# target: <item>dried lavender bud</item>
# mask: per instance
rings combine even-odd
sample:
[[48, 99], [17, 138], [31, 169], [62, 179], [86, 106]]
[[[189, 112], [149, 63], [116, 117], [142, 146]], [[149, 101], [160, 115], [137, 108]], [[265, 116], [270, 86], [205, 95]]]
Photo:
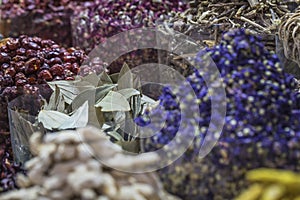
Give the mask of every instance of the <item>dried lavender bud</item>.
[[[200, 67], [200, 71], [197, 70], [186, 79], [194, 90], [190, 91], [186, 85], [181, 85], [179, 89], [165, 88], [160, 98], [160, 105], [164, 107], [167, 112], [156, 109], [154, 113], [162, 116], [166, 121], [166, 126], [153, 137], [145, 141], [145, 150], [150, 151], [156, 150], [169, 143], [176, 134], [184, 134], [197, 133], [194, 143], [182, 157], [173, 164], [161, 170], [160, 175], [167, 190], [185, 199], [233, 199], [237, 192], [247, 185], [243, 178], [247, 170], [259, 167], [276, 167], [300, 171], [298, 156], [300, 148], [292, 144], [300, 140], [299, 105], [299, 93], [294, 92], [297, 86], [293, 77], [285, 73], [281, 68], [278, 57], [266, 50], [260, 39], [243, 30], [236, 30], [224, 34], [221, 44], [198, 53], [195, 62]], [[202, 76], [207, 73], [211, 81], [219, 77], [209, 73], [209, 63], [205, 62], [211, 58], [217, 66], [224, 81], [226, 93], [226, 114], [225, 123], [219, 141], [211, 152], [204, 158], [199, 158], [197, 155], [205, 137], [209, 136], [208, 128], [211, 121], [211, 101], [208, 89]], [[182, 110], [187, 105], [195, 105], [199, 106], [200, 113], [193, 113], [189, 116], [181, 116]], [[182, 120], [191, 126], [184, 132], [177, 132]], [[148, 118], [138, 118], [137, 121], [141, 124], [147, 123]], [[190, 96], [190, 92], [195, 92], [197, 99]], [[184, 99], [180, 103], [178, 99]]]

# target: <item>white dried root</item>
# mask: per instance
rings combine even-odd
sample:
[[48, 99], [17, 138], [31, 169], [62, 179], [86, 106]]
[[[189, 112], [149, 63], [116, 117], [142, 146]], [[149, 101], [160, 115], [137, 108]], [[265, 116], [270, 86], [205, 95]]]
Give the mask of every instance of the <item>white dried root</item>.
[[[126, 171], [153, 164], [158, 163], [158, 156], [152, 153], [136, 156], [132, 156], [123, 154], [119, 146], [111, 143], [103, 132], [95, 128], [89, 127], [75, 131], [63, 131], [56, 133], [49, 134], [43, 137], [40, 133], [34, 133], [30, 140], [31, 149], [36, 157], [27, 162], [25, 166], [28, 171], [27, 176], [21, 175], [18, 176], [18, 184], [21, 189], [2, 194], [0, 199], [10, 200], [12, 199], [17, 200], [26, 198], [31, 199], [45, 200], [50, 199], [64, 200], [69, 199], [80, 199], [87, 200], [91, 199], [106, 200], [171, 200], [179, 199], [164, 191], [155, 173], [133, 174], [118, 171], [112, 168], [122, 169]], [[107, 159], [103, 165], [100, 161], [102, 159]]]

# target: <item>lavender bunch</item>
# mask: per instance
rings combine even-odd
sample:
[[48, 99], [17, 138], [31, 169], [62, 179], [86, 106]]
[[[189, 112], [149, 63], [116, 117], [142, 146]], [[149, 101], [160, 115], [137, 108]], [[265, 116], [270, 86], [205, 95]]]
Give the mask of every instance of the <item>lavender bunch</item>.
[[[184, 198], [195, 199], [232, 199], [238, 191], [247, 185], [243, 178], [247, 170], [260, 167], [282, 168], [296, 170], [300, 170], [298, 158], [300, 148], [295, 145], [300, 138], [299, 113], [299, 94], [295, 90], [297, 85], [293, 77], [284, 72], [276, 55], [265, 49], [261, 40], [257, 37], [244, 30], [236, 30], [225, 33], [220, 44], [209, 49], [199, 52], [194, 63], [200, 68], [186, 79], [193, 88], [189, 90], [184, 84], [177, 89], [165, 88], [160, 98], [160, 104], [165, 109], [164, 113], [156, 109], [166, 119], [164, 128], [151, 138], [145, 141], [145, 151], [153, 151], [168, 143], [178, 134], [195, 134], [195, 139], [192, 145], [181, 158], [171, 165], [161, 170], [160, 175], [168, 190]], [[211, 104], [210, 89], [206, 85], [203, 76], [208, 76], [212, 81], [219, 77], [213, 73], [209, 73], [211, 63], [207, 61], [209, 57], [214, 61], [223, 79], [226, 93], [226, 111], [225, 125], [222, 130], [221, 137], [215, 147], [204, 159], [200, 159], [197, 155], [205, 137], [209, 136], [208, 128], [211, 121]], [[181, 115], [186, 107], [194, 104], [198, 105], [200, 112], [188, 115]], [[190, 124], [191, 127], [187, 128], [185, 132], [177, 132], [180, 123]], [[148, 122], [139, 117], [136, 121], [142, 124]], [[190, 91], [194, 91], [197, 98], [191, 96]], [[220, 101], [220, 106], [225, 103]]]

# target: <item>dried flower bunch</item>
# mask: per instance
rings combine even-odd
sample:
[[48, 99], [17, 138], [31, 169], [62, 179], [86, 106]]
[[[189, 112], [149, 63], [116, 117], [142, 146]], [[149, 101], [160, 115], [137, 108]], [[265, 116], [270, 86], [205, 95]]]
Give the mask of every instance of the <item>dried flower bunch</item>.
[[247, 172], [246, 179], [252, 183], [252, 185], [240, 195], [234, 199], [237, 200], [277, 200], [282, 199], [291, 200], [295, 200], [300, 198], [300, 194], [299, 190], [300, 186], [300, 182], [299, 181], [300, 175], [291, 171], [280, 170], [272, 169], [257, 169]]
[[[299, 107], [299, 95], [295, 90], [297, 85], [295, 80], [281, 69], [279, 60], [276, 55], [266, 50], [261, 40], [244, 30], [236, 30], [224, 34], [220, 44], [204, 51], [199, 52], [196, 58], [196, 64], [200, 68], [187, 78], [197, 97], [193, 98], [187, 86], [183, 84], [179, 89], [165, 88], [160, 100], [160, 105], [164, 107], [164, 112], [159, 109], [154, 111], [165, 117], [166, 125], [158, 134], [146, 142], [145, 147], [146, 151], [153, 151], [168, 143], [177, 134], [195, 134], [196, 138], [191, 148], [173, 165], [162, 170], [160, 175], [168, 191], [184, 198], [195, 199], [232, 199], [240, 189], [245, 187], [246, 183], [243, 179], [245, 171], [259, 167], [277, 167], [300, 170], [298, 160], [300, 148], [296, 145], [300, 138], [300, 126], [297, 111]], [[208, 128], [211, 121], [211, 89], [206, 86], [203, 76], [208, 76], [210, 80], [217, 80], [219, 75], [209, 72], [211, 64], [208, 58], [212, 58], [220, 72], [226, 91], [226, 118], [221, 137], [212, 151], [203, 159], [196, 156], [203, 142], [203, 138], [207, 136], [214, 136], [215, 133], [208, 132]], [[198, 105], [201, 113], [193, 113], [189, 116], [180, 114], [193, 105]], [[179, 126], [184, 122], [190, 126], [177, 133]], [[148, 123], [145, 117], [136, 120], [143, 125]], [[224, 105], [220, 98], [218, 105]], [[219, 117], [218, 113], [213, 116]], [[215, 98], [219, 99], [217, 93]]]
[[299, 29], [299, 25], [298, 24], [300, 20], [300, 9], [297, 9], [295, 13], [287, 13], [282, 19], [278, 30], [279, 36], [283, 43], [283, 48], [285, 57], [294, 61], [299, 65], [300, 63], [300, 46], [299, 48], [300, 40], [300, 35], [298, 29]]
[[63, 45], [69, 46], [72, 44], [71, 31], [70, 17], [74, 10], [77, 10], [80, 3], [85, 1], [83, 0], [78, 0], [74, 1], [66, 0], [57, 1], [51, 0], [44, 0], [40, 1], [28, 0], [21, 1], [17, 0], [3, 0], [0, 6], [1, 11], [1, 17], [4, 22], [6, 27], [3, 28], [7, 29], [4, 33], [8, 32], [6, 36], [17, 37], [23, 34], [40, 37], [44, 39], [51, 39], [60, 44], [65, 44]]
[[[119, 146], [111, 143], [103, 131], [90, 127], [74, 131], [63, 131], [45, 135], [43, 138], [41, 133], [34, 133], [30, 140], [31, 151], [34, 153], [35, 157], [26, 163], [26, 168], [28, 171], [28, 176], [18, 175], [18, 184], [21, 188], [20, 190], [8, 192], [0, 196], [1, 199], [22, 199], [25, 197], [31, 199], [115, 199], [139, 200], [144, 199], [163, 200], [167, 199], [174, 200], [179, 199], [170, 195], [163, 190], [161, 184], [155, 174], [151, 173], [139, 174], [133, 174], [121, 172], [113, 169], [115, 167], [123, 169], [132, 169], [153, 164], [157, 162], [158, 156], [154, 153], [150, 155], [141, 155], [137, 157], [133, 157], [123, 154]], [[103, 159], [107, 159], [107, 167], [94, 157]]]

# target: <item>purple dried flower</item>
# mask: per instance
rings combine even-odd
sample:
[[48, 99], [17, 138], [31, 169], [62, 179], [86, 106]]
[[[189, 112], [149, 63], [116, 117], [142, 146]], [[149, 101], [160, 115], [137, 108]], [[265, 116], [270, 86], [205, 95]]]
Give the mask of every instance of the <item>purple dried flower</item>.
[[[187, 78], [198, 99], [192, 99], [187, 95], [190, 91], [184, 84], [182, 89], [165, 88], [160, 98], [164, 111], [155, 110], [168, 119], [175, 118], [180, 120], [166, 120], [166, 126], [157, 134], [144, 142], [146, 151], [153, 151], [167, 144], [177, 134], [181, 134], [200, 133], [190, 149], [178, 160], [172, 165], [160, 170], [160, 175], [168, 190], [184, 198], [193, 199], [232, 199], [240, 189], [247, 185], [243, 180], [245, 171], [258, 167], [272, 167], [285, 168], [300, 171], [299, 159], [300, 147], [289, 148], [289, 144], [295, 140], [300, 141], [300, 136], [299, 104], [300, 94], [295, 92], [296, 83], [293, 77], [283, 72], [277, 57], [265, 49], [260, 39], [243, 30], [236, 30], [224, 34], [221, 44], [198, 53], [195, 63], [201, 68]], [[207, 76], [213, 80], [217, 77], [209, 73], [209, 65], [207, 61], [209, 57], [213, 59], [224, 81], [226, 93], [226, 118], [221, 137], [212, 151], [203, 160], [196, 156], [202, 144], [203, 138], [209, 134], [207, 130], [211, 121], [211, 99], [206, 85], [203, 76]], [[195, 101], [199, 106], [200, 113], [192, 113], [188, 116], [183, 116], [179, 108], [195, 104]], [[191, 124], [190, 130], [185, 132], [177, 132], [179, 125], [184, 122]], [[199, 127], [192, 124], [193, 120]], [[183, 100], [178, 102], [178, 98]], [[171, 105], [179, 105], [175, 107]]]

